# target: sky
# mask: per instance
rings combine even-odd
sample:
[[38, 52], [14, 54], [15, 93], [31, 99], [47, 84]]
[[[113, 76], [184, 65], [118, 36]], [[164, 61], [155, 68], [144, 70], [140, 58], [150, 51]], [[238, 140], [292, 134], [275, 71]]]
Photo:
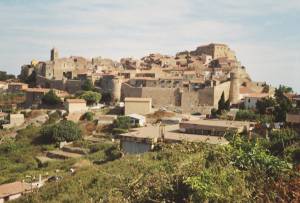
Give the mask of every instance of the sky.
[[300, 93], [300, 76], [299, 72], [300, 64], [300, 0], [216, 0], [212, 1], [202, 0], [0, 0], [0, 70], [4, 70], [10, 73], [19, 74], [21, 65], [30, 63], [31, 59], [42, 60], [49, 60], [51, 48], [56, 47], [63, 58], [73, 55], [91, 58], [96, 56], [100, 56], [117, 60], [123, 57], [132, 57], [139, 58], [150, 53], [159, 53], [173, 55], [180, 51], [187, 50], [193, 50], [198, 46], [208, 44], [212, 42], [228, 44], [236, 53], [238, 58], [245, 67], [254, 81], [264, 81], [275, 86], [282, 84], [290, 86], [296, 91]]

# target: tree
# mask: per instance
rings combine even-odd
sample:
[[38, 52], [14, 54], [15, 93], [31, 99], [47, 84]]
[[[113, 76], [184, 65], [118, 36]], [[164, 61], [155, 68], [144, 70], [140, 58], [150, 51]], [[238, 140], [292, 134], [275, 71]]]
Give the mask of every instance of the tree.
[[230, 102], [229, 100], [225, 101], [225, 97], [224, 92], [223, 92], [220, 99], [218, 103], [218, 109], [217, 113], [219, 114], [223, 113], [221, 112], [225, 110], [230, 110]]
[[82, 93], [79, 97], [80, 98], [86, 100], [87, 104], [90, 105], [97, 103], [101, 100], [101, 94], [96, 92], [90, 91], [86, 91]]
[[212, 108], [211, 111], [211, 116], [214, 118], [216, 118], [218, 113], [218, 110], [214, 108]]
[[53, 106], [57, 105], [61, 103], [61, 99], [57, 96], [54, 90], [51, 90], [45, 94], [42, 99], [42, 102], [47, 105]]
[[268, 148], [273, 155], [278, 155], [282, 156], [286, 148], [294, 143], [298, 140], [299, 140], [297, 133], [293, 130], [289, 129], [282, 129], [280, 130], [272, 131], [269, 136], [270, 138], [268, 145], [269, 145]]
[[278, 89], [284, 93], [293, 93], [293, 89], [290, 87], [284, 85], [280, 85]]
[[79, 128], [77, 124], [71, 121], [63, 120], [56, 124], [48, 125], [44, 126], [41, 130], [40, 133], [44, 141], [49, 142], [54, 142], [54, 143], [66, 141], [68, 142], [78, 140], [82, 138], [82, 132], [80, 128]]
[[130, 122], [130, 118], [127, 116], [119, 116], [114, 122], [114, 126], [115, 128], [124, 129], [129, 129], [131, 126]]
[[281, 85], [279, 88], [275, 90], [275, 96], [277, 104], [275, 107], [275, 121], [280, 122], [285, 122], [286, 118], [286, 113], [287, 113], [292, 110], [293, 106], [292, 107], [292, 103], [284, 94], [286, 90]]
[[4, 71], [0, 71], [0, 81], [5, 81], [9, 79], [15, 79], [15, 76], [11, 74], [6, 74], [8, 73]]
[[276, 103], [276, 101], [272, 98], [265, 98], [258, 100], [256, 104], [256, 108], [258, 112], [258, 113], [262, 114], [266, 114], [267, 112], [267, 108], [274, 107]]
[[250, 110], [240, 110], [236, 113], [235, 120], [242, 121], [256, 121], [257, 117], [257, 116], [254, 111]]
[[90, 112], [86, 112], [82, 117], [83, 120], [92, 121], [94, 117], [94, 113]]
[[230, 109], [230, 100], [228, 99], [225, 103], [225, 110], [229, 111]]
[[94, 86], [91, 80], [87, 79], [88, 80], [85, 80], [81, 88], [83, 89], [81, 90], [88, 91], [93, 91], [94, 90]]

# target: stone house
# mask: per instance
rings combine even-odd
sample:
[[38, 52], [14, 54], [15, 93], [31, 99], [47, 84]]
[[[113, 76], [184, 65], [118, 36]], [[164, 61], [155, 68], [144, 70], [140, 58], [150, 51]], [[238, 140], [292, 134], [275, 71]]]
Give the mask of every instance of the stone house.
[[24, 92], [26, 93], [25, 97], [25, 106], [28, 107], [34, 105], [40, 105], [42, 103], [42, 99], [45, 94], [50, 91], [50, 89], [42, 88], [29, 88]]
[[18, 127], [23, 125], [25, 121], [24, 114], [10, 114], [9, 117], [9, 124], [5, 124], [1, 126], [5, 129], [13, 128], [14, 127]]
[[10, 83], [8, 85], [8, 92], [14, 93], [26, 90], [28, 88], [28, 84], [24, 83], [14, 82]]
[[8, 88], [8, 83], [6, 82], [0, 81], [0, 93], [2, 91], [6, 91]]
[[[29, 88], [25, 91], [26, 95], [25, 102], [25, 106], [28, 107], [34, 105], [38, 105], [42, 104], [42, 100], [43, 96], [51, 90], [52, 89], [44, 88]], [[61, 99], [61, 100], [70, 95], [66, 92], [61, 90], [53, 89], [58, 97], [62, 98]]]
[[86, 103], [87, 102], [83, 99], [67, 99], [65, 102], [65, 107], [69, 114], [78, 113], [85, 113], [88, 109]]
[[125, 115], [134, 114], [138, 114], [145, 115], [151, 113], [152, 105], [152, 99], [150, 98], [141, 98], [127, 97], [129, 98], [125, 98]]

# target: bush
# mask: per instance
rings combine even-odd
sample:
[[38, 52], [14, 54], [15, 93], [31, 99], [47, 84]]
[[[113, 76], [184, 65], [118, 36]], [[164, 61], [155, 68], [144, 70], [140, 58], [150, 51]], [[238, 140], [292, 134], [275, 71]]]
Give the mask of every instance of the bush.
[[112, 131], [113, 134], [116, 135], [126, 133], [129, 131], [126, 129], [118, 128], [114, 128]]
[[130, 118], [126, 116], [119, 116], [114, 122], [114, 127], [116, 128], [125, 129], [129, 129], [131, 127]]
[[82, 117], [83, 120], [92, 121], [93, 121], [94, 113], [90, 112], [86, 112]]
[[42, 101], [44, 104], [48, 105], [53, 106], [57, 105], [61, 103], [61, 99], [58, 97], [54, 91], [55, 90], [51, 90], [43, 96]]
[[77, 140], [81, 139], [82, 135], [82, 132], [80, 128], [75, 123], [71, 121], [66, 121], [64, 120], [57, 124], [47, 125], [42, 128], [40, 132], [45, 141], [50, 142], [61, 142], [66, 141], [68, 142]]
[[57, 112], [57, 111], [49, 115], [49, 118], [47, 122], [49, 124], [55, 123], [56, 122], [61, 118], [59, 112]]
[[241, 121], [256, 121], [257, 117], [257, 116], [254, 111], [250, 110], [239, 110], [236, 114], [236, 115], [235, 119]]
[[94, 86], [91, 80], [87, 79], [89, 80], [85, 80], [81, 88], [83, 89], [81, 90], [88, 91], [93, 91], [94, 90]]
[[96, 92], [90, 91], [86, 91], [82, 93], [79, 96], [79, 98], [86, 100], [87, 104], [90, 105], [97, 103], [101, 100], [101, 94]]

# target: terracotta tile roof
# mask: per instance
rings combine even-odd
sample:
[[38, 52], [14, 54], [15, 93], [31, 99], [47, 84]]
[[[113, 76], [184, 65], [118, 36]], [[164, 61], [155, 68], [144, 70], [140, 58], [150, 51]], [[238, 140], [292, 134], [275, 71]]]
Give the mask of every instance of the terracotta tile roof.
[[254, 91], [247, 87], [240, 87], [240, 94], [249, 94], [254, 93]]
[[30, 190], [30, 185], [28, 183], [18, 182], [15, 182], [11, 183], [0, 185], [0, 198], [6, 197], [12, 195], [22, 193], [26, 191]]

